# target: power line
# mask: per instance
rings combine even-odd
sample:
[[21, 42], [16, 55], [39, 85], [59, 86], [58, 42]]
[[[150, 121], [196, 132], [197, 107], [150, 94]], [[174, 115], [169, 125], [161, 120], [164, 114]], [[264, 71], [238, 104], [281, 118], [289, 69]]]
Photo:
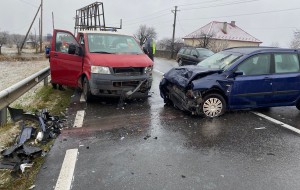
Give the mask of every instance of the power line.
[[[136, 19], [132, 19], [126, 20], [124, 18], [124, 24], [128, 25], [132, 25], [141, 24], [145, 22], [150, 20], [154, 20], [158, 18], [161, 18], [162, 16], [169, 15], [169, 13], [165, 13], [158, 15], [157, 15], [154, 14], [161, 12], [166, 12], [164, 11], [168, 9], [162, 9], [164, 10], [156, 11], [146, 16], [137, 18]], [[194, 8], [186, 9], [182, 9], [186, 11], [189, 10], [191, 10], [205, 8], [210, 8], [224, 6], [236, 4], [240, 4], [252, 2], [259, 1], [261, 0], [251, 0], [243, 1], [239, 0], [239, 1], [228, 2], [225, 4], [221, 4], [210, 6]], [[200, 4], [199, 3], [195, 3], [193, 4], [183, 4], [183, 6], [188, 6], [196, 4]], [[208, 3], [213, 1], [206, 1], [202, 3]], [[221, 0], [215, 0], [212, 2], [223, 1]], [[156, 15], [154, 16], [155, 17], [150, 17], [151, 15]], [[140, 21], [135, 21], [133, 20], [138, 20]], [[135, 22], [129, 22], [132, 21], [133, 21]], [[147, 19], [142, 19], [145, 18]]]
[[[126, 25], [131, 25], [138, 24], [146, 22], [144, 21], [154, 20], [158, 18], [161, 18], [162, 16], [169, 15], [169, 13], [163, 13], [165, 14], [158, 15], [154, 17], [140, 21], [134, 22], [130, 22]], [[124, 23], [127, 23], [125, 20]]]
[[180, 21], [179, 17], [177, 16], [179, 27], [180, 25], [180, 29], [181, 29], [184, 34], [185, 32]]
[[245, 16], [253, 15], [266, 14], [270, 13], [283, 12], [298, 10], [300, 9], [300, 7], [296, 8], [286, 9], [279, 10], [267, 11], [260, 12], [250, 13], [241, 14], [229, 15], [224, 16], [208, 17], [197, 18], [191, 19], [182, 19], [185, 20], [192, 20], [207, 19], [219, 18], [230, 17]]
[[201, 9], [207, 8], [220, 7], [231, 5], [229, 6], [233, 5], [240, 4], [243, 4], [257, 1], [261, 1], [259, 0], [248, 0], [246, 1], [237, 1], [229, 2], [222, 4], [207, 6], [194, 8], [190, 8], [182, 9], [182, 11], [196, 10]]
[[[165, 9], [157, 11], [156, 11], [150, 14], [137, 18], [129, 19], [123, 21], [128, 22], [129, 20], [129, 22], [142, 19], [143, 21], [143, 18], [147, 18], [150, 17], [151, 19], [151, 15], [154, 15], [158, 13], [163, 12], [169, 11], [169, 9]], [[119, 24], [117, 23], [112, 23], [115, 24]]]
[[37, 8], [39, 7], [27, 1], [23, 0], [18, 0], [20, 1], [27, 4], [36, 8]]
[[212, 3], [220, 1], [225, 1], [223, 0], [212, 0], [208, 1], [204, 1], [200, 3], [196, 3], [186, 4], [177, 5], [181, 7], [188, 6], [197, 5], [201, 4], [205, 4]]

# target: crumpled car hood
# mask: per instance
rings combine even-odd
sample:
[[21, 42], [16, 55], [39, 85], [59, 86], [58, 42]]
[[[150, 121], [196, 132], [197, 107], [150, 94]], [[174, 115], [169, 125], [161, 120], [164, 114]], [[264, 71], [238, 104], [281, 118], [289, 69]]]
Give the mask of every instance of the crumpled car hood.
[[171, 69], [171, 70], [166, 73], [165, 72], [164, 78], [165, 78], [170, 82], [181, 87], [185, 88], [189, 85], [192, 80], [199, 76], [205, 76], [210, 75], [216, 73], [222, 72], [222, 70], [218, 69], [210, 69], [198, 66], [182, 66], [184, 67], [179, 67]]

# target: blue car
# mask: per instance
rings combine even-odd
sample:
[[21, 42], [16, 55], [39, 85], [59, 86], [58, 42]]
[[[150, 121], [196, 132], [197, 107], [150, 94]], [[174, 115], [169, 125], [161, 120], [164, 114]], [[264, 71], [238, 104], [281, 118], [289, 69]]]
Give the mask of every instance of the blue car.
[[300, 66], [299, 64], [300, 50], [294, 49], [273, 48], [259, 47], [240, 47], [226, 49], [211, 56], [194, 66], [184, 66], [171, 69], [169, 72], [165, 73], [164, 77], [160, 83], [160, 93], [165, 103], [172, 104], [181, 110], [190, 112], [195, 115], [203, 115], [210, 118], [218, 117], [228, 110], [260, 108], [283, 106], [296, 106], [300, 111]]

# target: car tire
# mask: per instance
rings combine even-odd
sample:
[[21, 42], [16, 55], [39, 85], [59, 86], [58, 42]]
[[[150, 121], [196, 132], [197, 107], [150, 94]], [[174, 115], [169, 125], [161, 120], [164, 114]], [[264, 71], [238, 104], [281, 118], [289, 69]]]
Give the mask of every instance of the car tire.
[[226, 106], [226, 102], [222, 95], [218, 94], [209, 94], [204, 97], [201, 107], [201, 112], [206, 116], [204, 117], [213, 118], [223, 115], [221, 114], [224, 114]]
[[296, 103], [296, 107], [299, 111], [300, 109], [300, 101], [298, 101], [297, 105]]
[[180, 66], [184, 66], [183, 65], [182, 59], [179, 59], [178, 61], [178, 65]]
[[86, 102], [90, 102], [91, 101], [93, 97], [91, 93], [89, 82], [87, 78], [85, 77], [83, 81], [83, 94], [86, 101]]

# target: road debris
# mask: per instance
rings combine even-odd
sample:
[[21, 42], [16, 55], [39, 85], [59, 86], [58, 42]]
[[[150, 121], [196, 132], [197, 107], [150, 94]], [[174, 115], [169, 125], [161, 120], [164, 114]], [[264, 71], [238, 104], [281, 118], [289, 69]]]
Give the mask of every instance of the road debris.
[[[58, 116], [52, 116], [48, 113], [47, 109], [44, 109], [39, 112], [33, 113], [35, 114], [26, 113], [21, 109], [16, 109], [8, 107], [11, 117], [14, 122], [20, 122], [19, 125], [21, 129], [19, 134], [16, 139], [15, 144], [3, 150], [0, 155], [4, 156], [0, 162], [0, 169], [8, 169], [12, 170], [12, 175], [18, 173], [18, 171], [25, 172], [25, 168], [30, 168], [33, 166], [33, 162], [32, 162], [34, 158], [46, 155], [46, 152], [41, 149], [38, 145], [40, 143], [44, 144], [49, 140], [55, 138], [60, 134], [60, 130], [64, 127], [63, 122], [65, 120], [60, 120]], [[35, 146], [32, 145], [36, 144]]]
[[265, 127], [258, 127], [260, 128], [255, 128], [255, 130], [262, 130], [267, 128]]
[[33, 165], [33, 163], [30, 164], [26, 163], [25, 164], [21, 164], [20, 167], [20, 168], [23, 174], [25, 172], [25, 168], [31, 168]]
[[144, 137], [144, 140], [146, 140], [152, 136], [150, 135], [146, 135], [146, 137]]

